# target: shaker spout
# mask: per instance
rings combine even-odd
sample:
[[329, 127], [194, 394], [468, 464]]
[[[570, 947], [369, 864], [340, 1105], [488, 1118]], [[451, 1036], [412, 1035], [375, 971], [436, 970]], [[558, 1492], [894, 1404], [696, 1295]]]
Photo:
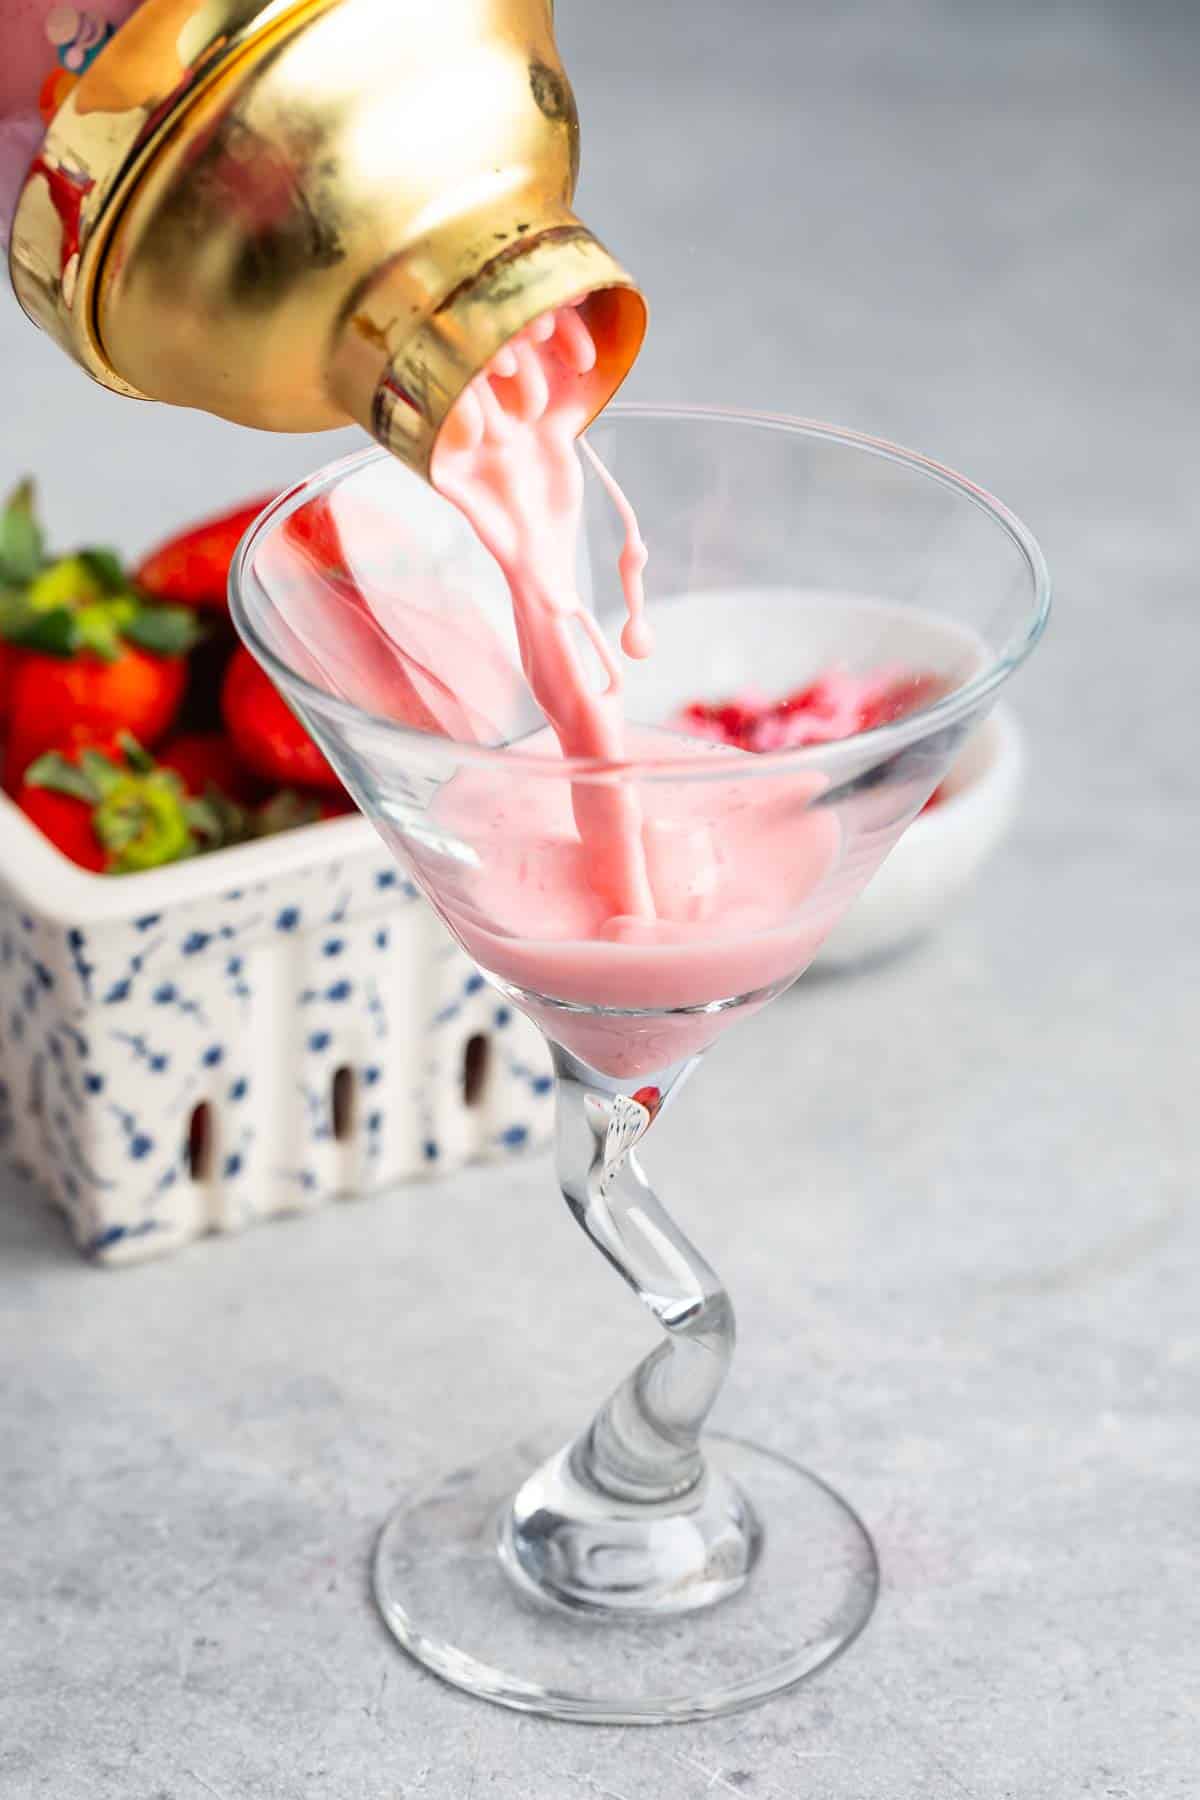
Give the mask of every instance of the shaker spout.
[[403, 257], [384, 271], [343, 321], [330, 369], [331, 387], [346, 411], [402, 461], [427, 476], [439, 429], [461, 393], [501, 347], [541, 315], [567, 305], [580, 306], [596, 351], [595, 364], [584, 379], [588, 422], [606, 405], [634, 363], [646, 329], [646, 303], [628, 275], [583, 225], [573, 221], [530, 227], [526, 235], [504, 233], [507, 245], [440, 296], [420, 294], [419, 279]]
[[582, 302], [598, 346], [594, 411], [603, 405], [635, 359], [645, 326], [645, 305], [632, 279], [570, 211], [578, 167], [578, 123], [573, 96], [557, 54], [547, 0], [294, 0], [144, 0], [82, 76], [59, 110], [26, 180], [13, 222], [9, 264], [21, 306], [100, 382], [122, 393], [202, 409], [239, 423], [280, 431], [314, 431], [356, 422], [425, 476], [439, 427], [456, 397], [501, 344], [547, 307]]

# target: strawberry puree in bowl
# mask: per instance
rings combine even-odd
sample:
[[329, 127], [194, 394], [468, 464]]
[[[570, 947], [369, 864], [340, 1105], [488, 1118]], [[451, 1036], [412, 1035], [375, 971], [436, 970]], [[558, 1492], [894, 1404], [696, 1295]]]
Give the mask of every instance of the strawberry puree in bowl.
[[[861, 895], [815, 958], [823, 969], [848, 968], [883, 956], [921, 938], [971, 884], [980, 868], [1004, 836], [1015, 814], [1023, 763], [1020, 738], [1014, 720], [1000, 708], [980, 728]], [[693, 701], [679, 708], [673, 724], [698, 738], [763, 754], [775, 749], [834, 742], [905, 715], [943, 690], [939, 677], [896, 667], [862, 675], [835, 666], [778, 700], [757, 688], [744, 688], [726, 699]]]
[[694, 700], [679, 711], [675, 728], [688, 734], [757, 753], [838, 741], [897, 719], [940, 696], [944, 685], [936, 675], [909, 672], [897, 667], [858, 676], [844, 667], [835, 667], [776, 701], [758, 689], [747, 689], [721, 701]]

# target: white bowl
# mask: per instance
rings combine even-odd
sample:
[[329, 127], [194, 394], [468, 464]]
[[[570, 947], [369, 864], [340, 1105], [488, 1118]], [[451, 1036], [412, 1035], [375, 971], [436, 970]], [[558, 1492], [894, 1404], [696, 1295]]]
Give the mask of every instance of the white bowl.
[[916, 818], [818, 954], [813, 967], [839, 970], [889, 954], [928, 932], [968, 887], [1009, 828], [1015, 814], [1024, 768], [1024, 752], [1020, 732], [1011, 714], [1000, 706], [980, 725], [945, 780], [941, 802]]
[[[964, 655], [988, 662], [988, 648], [958, 620], [914, 607], [900, 608], [880, 598], [798, 589], [732, 588], [689, 592], [655, 612], [656, 656], [627, 670], [629, 694], [646, 717], [671, 718], [689, 701], [754, 689], [770, 694], [813, 678], [845, 657], [847, 643], [871, 644], [868, 665], [939, 669], [960, 666]], [[930, 929], [966, 888], [1008, 828], [1014, 815], [1023, 766], [1021, 739], [1011, 715], [999, 706], [976, 730], [946, 781], [943, 801], [914, 821], [814, 960], [815, 968], [845, 968], [891, 952]], [[730, 608], [735, 606], [743, 628], [735, 635], [723, 627]]]

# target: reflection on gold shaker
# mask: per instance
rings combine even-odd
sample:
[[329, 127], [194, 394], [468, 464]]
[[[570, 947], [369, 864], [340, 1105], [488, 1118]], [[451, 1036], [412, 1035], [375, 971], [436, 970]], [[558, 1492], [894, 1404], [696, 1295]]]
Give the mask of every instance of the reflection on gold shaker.
[[435, 436], [454, 399], [501, 345], [544, 309], [582, 299], [599, 350], [593, 412], [607, 401], [633, 362], [645, 328], [645, 305], [631, 279], [570, 211], [578, 164], [578, 114], [554, 44], [550, 0], [146, 0], [87, 71], [56, 116], [23, 190], [10, 240], [13, 282], [25, 311], [101, 382], [121, 392], [203, 409], [238, 422], [279, 431], [311, 431], [357, 421], [407, 464], [427, 475]]

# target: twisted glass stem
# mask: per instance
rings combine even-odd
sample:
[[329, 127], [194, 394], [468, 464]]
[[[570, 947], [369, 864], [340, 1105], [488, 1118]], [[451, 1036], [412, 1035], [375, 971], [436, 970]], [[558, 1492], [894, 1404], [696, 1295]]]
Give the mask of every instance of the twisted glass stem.
[[642, 1503], [666, 1502], [686, 1494], [701, 1478], [700, 1432], [728, 1373], [735, 1340], [734, 1311], [719, 1278], [662, 1207], [640, 1166], [635, 1149], [670, 1096], [677, 1092], [698, 1058], [667, 1071], [629, 1096], [618, 1082], [597, 1075], [564, 1050], [554, 1048], [558, 1087], [556, 1150], [558, 1179], [570, 1210], [582, 1229], [647, 1307], [667, 1335], [617, 1388], [571, 1453], [576, 1477], [616, 1499]]
[[705, 1462], [699, 1434], [725, 1380], [734, 1345], [734, 1313], [718, 1278], [660, 1205], [637, 1161], [636, 1147], [697, 1059], [677, 1063], [630, 1093], [629, 1083], [606, 1077], [552, 1043], [557, 1075], [557, 1151], [559, 1180], [570, 1209], [585, 1233], [654, 1315], [665, 1337], [615, 1390], [587, 1429], [528, 1478], [500, 1520], [500, 1562], [517, 1584], [540, 1599], [575, 1612], [650, 1617], [707, 1607], [738, 1590], [757, 1561], [762, 1539], [756, 1513], [734, 1481]]

